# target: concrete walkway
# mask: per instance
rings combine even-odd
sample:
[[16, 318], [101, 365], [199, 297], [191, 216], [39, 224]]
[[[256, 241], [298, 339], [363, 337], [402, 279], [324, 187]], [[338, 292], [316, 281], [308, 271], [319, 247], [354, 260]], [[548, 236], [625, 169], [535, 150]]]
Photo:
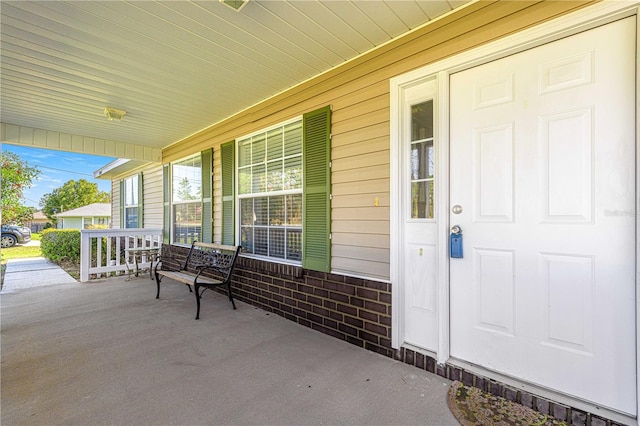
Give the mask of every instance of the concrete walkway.
[[21, 289], [16, 283], [19, 271], [9, 272], [11, 287], [0, 296], [2, 344], [1, 424], [48, 425], [201, 425], [457, 425], [445, 402], [450, 384], [448, 380], [346, 343], [238, 301], [234, 311], [225, 297], [215, 292], [204, 292], [200, 321], [195, 321], [195, 298], [184, 286], [168, 282], [163, 286], [160, 300], [155, 299], [155, 283], [145, 276], [126, 282], [123, 277], [77, 284], [51, 266], [23, 275]]
[[77, 283], [77, 281], [57, 265], [41, 257], [34, 258], [12, 259], [7, 262], [3, 284], [1, 293], [4, 294], [27, 288], [47, 286], [61, 284]]

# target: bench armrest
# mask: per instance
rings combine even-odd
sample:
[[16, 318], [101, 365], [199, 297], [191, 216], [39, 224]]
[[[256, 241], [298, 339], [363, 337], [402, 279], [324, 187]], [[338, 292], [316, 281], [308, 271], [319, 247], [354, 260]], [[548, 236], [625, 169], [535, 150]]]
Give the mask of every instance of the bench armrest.
[[161, 255], [157, 257], [157, 262], [154, 268], [156, 270], [178, 271], [184, 269], [184, 263], [179, 258], [172, 256], [165, 255]]

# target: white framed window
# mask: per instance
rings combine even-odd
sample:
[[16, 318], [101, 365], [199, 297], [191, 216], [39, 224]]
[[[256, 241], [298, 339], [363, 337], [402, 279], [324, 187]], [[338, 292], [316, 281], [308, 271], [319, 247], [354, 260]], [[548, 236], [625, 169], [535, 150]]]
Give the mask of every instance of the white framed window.
[[136, 228], [140, 227], [139, 212], [140, 214], [139, 185], [139, 175], [134, 175], [124, 180], [124, 198], [123, 196], [124, 204], [123, 208], [124, 222], [124, 228]]
[[303, 194], [303, 129], [302, 116], [292, 120], [244, 137], [237, 140], [238, 165], [237, 169], [238, 187], [240, 242], [244, 253], [286, 260], [297, 263], [302, 262]]
[[171, 164], [171, 194], [172, 242], [178, 244], [191, 244], [194, 240], [202, 241], [202, 163], [200, 153], [176, 162]]

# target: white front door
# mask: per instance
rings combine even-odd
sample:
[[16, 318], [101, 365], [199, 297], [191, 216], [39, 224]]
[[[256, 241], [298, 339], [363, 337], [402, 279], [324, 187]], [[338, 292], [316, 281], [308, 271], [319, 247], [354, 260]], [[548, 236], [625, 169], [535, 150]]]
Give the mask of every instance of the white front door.
[[462, 226], [464, 258], [450, 260], [450, 356], [531, 383], [632, 415], [636, 413], [635, 294], [635, 157], [635, 17], [626, 19], [451, 75], [450, 84], [450, 207], [461, 206], [459, 214], [451, 213], [450, 224]]
[[419, 348], [435, 352], [437, 348], [437, 303], [436, 296], [437, 224], [435, 212], [435, 187], [436, 163], [435, 159], [437, 130], [435, 126], [436, 89], [437, 81], [431, 77], [404, 89], [401, 103], [402, 139], [400, 153], [402, 196], [401, 222], [404, 236], [401, 259], [403, 270], [401, 279], [404, 284], [404, 342]]

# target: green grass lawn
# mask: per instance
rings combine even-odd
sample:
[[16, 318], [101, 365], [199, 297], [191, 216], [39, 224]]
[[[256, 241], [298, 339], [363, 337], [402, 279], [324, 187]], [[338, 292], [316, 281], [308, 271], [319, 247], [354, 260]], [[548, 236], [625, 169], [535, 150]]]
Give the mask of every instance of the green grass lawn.
[[[3, 249], [1, 251], [1, 257], [2, 263], [6, 263], [7, 260], [14, 259], [34, 257], [38, 257], [42, 256], [40, 246], [33, 246], [17, 245], [12, 247]], [[41, 235], [38, 233], [33, 233], [31, 237], [32, 240], [37, 241], [41, 240]]]
[[38, 257], [42, 256], [40, 246], [31, 246], [17, 245], [12, 247], [2, 249], [2, 261], [7, 260], [23, 258]]

